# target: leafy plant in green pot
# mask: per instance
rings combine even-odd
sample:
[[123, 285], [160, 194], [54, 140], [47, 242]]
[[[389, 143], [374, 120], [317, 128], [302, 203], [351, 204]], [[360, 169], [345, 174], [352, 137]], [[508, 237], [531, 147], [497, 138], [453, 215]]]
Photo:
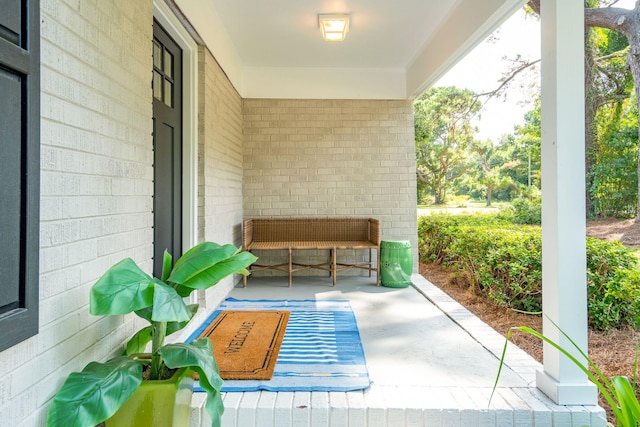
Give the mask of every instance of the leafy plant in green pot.
[[[162, 383], [167, 377], [192, 379], [194, 371], [199, 375], [200, 386], [207, 392], [206, 409], [215, 426], [219, 426], [223, 408], [220, 392], [222, 384], [210, 341], [206, 337], [189, 343], [164, 344], [165, 337], [184, 328], [196, 313], [197, 304], [188, 305], [182, 300], [194, 291], [208, 289], [232, 273], [248, 274], [246, 268], [258, 258], [248, 252], [244, 252], [232, 245], [221, 245], [211, 242], [204, 242], [187, 251], [172, 267], [172, 256], [165, 251], [161, 278], [150, 277], [129, 257], [112, 266], [92, 287], [90, 293], [90, 312], [94, 315], [121, 315], [133, 312], [150, 323], [138, 332], [128, 341], [124, 355], [103, 363], [91, 362], [80, 372], [71, 373], [54, 398], [48, 416], [47, 426], [83, 427], [96, 425], [106, 420], [106, 426], [120, 408], [135, 400], [129, 398], [142, 389], [141, 384]], [[165, 403], [146, 411], [152, 413]], [[151, 341], [151, 353], [144, 352]], [[189, 388], [188, 401], [192, 397]]]

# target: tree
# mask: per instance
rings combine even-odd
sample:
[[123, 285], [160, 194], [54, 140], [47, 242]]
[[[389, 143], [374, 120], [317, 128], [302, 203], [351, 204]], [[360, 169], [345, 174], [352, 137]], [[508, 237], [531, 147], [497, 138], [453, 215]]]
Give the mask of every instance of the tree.
[[540, 98], [536, 99], [534, 109], [525, 114], [525, 121], [523, 125], [517, 125], [515, 128], [515, 142], [516, 158], [521, 161], [521, 167], [526, 166], [526, 172], [522, 171], [513, 179], [529, 189], [533, 187], [540, 189], [541, 185], [541, 145]]
[[[593, 186], [594, 169], [601, 166], [598, 162], [606, 159], [598, 154], [598, 150], [606, 149], [607, 139], [611, 134], [598, 125], [602, 120], [597, 117], [604, 115], [609, 117], [609, 128], [617, 126], [611, 120], [619, 122], [621, 118], [620, 114], [609, 115], [605, 110], [621, 111], [623, 103], [627, 101], [633, 91], [633, 83], [629, 72], [626, 67], [624, 58], [628, 47], [628, 42], [622, 34], [603, 28], [593, 28], [587, 31], [586, 43], [585, 68], [586, 72], [585, 87], [586, 100], [585, 105], [585, 143], [587, 182], [587, 189]], [[599, 201], [593, 197], [598, 194], [587, 190], [586, 208], [589, 215], [596, 215], [595, 205]]]
[[483, 141], [475, 141], [472, 145], [472, 150], [476, 155], [476, 170], [472, 180], [482, 188], [485, 198], [487, 207], [491, 207], [494, 191], [499, 189], [508, 188], [518, 188], [513, 180], [506, 172], [519, 166], [520, 161], [513, 159], [513, 147], [506, 145], [494, 145], [491, 140], [485, 140]]
[[638, 119], [635, 104], [631, 99], [630, 102], [613, 104], [603, 106], [598, 113], [596, 122], [597, 132], [600, 137], [595, 142], [593, 149], [594, 165], [590, 172], [588, 192], [593, 196], [593, 215], [624, 217], [632, 217], [636, 214], [637, 198], [637, 170], [636, 166], [638, 155], [637, 125]]
[[[636, 107], [640, 106], [640, 1], [636, 1], [634, 8], [630, 10], [616, 7], [613, 7], [617, 1], [589, 1], [585, 10], [585, 26], [590, 27], [604, 28], [610, 30], [615, 31], [625, 36], [629, 44], [629, 48], [626, 52], [626, 63], [631, 73], [635, 89]], [[540, 13], [540, 0], [531, 0], [527, 3], [533, 11], [538, 14]], [[638, 203], [636, 211], [636, 220], [640, 220], [640, 197], [638, 197]], [[636, 169], [637, 173], [640, 177], [640, 151], [639, 154]], [[640, 193], [640, 179], [638, 183], [637, 193]], [[607, 6], [605, 7], [588, 7], [590, 6]], [[588, 127], [587, 132], [591, 131]], [[640, 131], [640, 125], [637, 131]], [[638, 135], [640, 140], [640, 133]]]
[[444, 204], [452, 181], [461, 172], [457, 170], [463, 163], [466, 155], [465, 150], [473, 140], [475, 129], [471, 123], [472, 119], [477, 116], [482, 106], [473, 92], [453, 87], [436, 87], [428, 90], [414, 103], [414, 115], [415, 137], [417, 164], [417, 177], [435, 197], [435, 204]]

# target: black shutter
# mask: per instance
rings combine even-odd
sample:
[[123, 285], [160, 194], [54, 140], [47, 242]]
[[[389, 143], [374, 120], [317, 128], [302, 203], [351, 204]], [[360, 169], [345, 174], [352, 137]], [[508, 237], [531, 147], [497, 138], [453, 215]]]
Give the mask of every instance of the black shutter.
[[39, 0], [0, 0], [0, 86], [0, 312], [0, 351], [36, 334], [38, 330], [39, 230], [40, 111], [39, 52]]

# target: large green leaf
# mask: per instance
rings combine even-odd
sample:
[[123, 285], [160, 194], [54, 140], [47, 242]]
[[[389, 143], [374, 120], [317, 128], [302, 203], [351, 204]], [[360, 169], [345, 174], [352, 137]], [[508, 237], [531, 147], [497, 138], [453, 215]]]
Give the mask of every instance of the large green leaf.
[[91, 362], [80, 373], [75, 372], [70, 375], [54, 398], [48, 415], [47, 426], [52, 427], [80, 427], [93, 426], [105, 420], [114, 414], [135, 391], [142, 382], [142, 363], [126, 357], [118, 357], [105, 363]]
[[[204, 242], [197, 245], [190, 249], [185, 253], [177, 260], [172, 273], [176, 271], [181, 269], [183, 265], [189, 263], [192, 258], [198, 257], [203, 253], [219, 250], [223, 246], [219, 244], [214, 242]], [[238, 248], [233, 247], [233, 251], [229, 254], [222, 256], [227, 257], [235, 252]], [[226, 250], [227, 251], [231, 250], [228, 247]], [[221, 254], [224, 252], [220, 252]]]
[[176, 368], [187, 367], [199, 374], [199, 379], [200, 385], [207, 393], [206, 409], [210, 416], [213, 422], [213, 426], [217, 427], [221, 426], [221, 418], [224, 408], [220, 392], [223, 382], [219, 374], [219, 370], [214, 357], [212, 344], [208, 338], [203, 338], [187, 344], [182, 343], [165, 345], [159, 350], [166, 364], [170, 368]]
[[90, 312], [94, 315], [107, 315], [126, 314], [150, 306], [153, 302], [153, 293], [154, 279], [139, 268], [132, 259], [127, 258], [114, 265], [95, 283], [90, 292]]
[[153, 306], [149, 306], [135, 311], [135, 314], [151, 323], [152, 323], [152, 320]]
[[185, 287], [196, 289], [206, 289], [218, 283], [219, 281], [233, 273], [244, 274], [246, 271], [246, 267], [250, 265], [257, 260], [257, 257], [248, 252], [243, 252], [220, 262], [208, 269], [201, 271], [198, 275], [194, 276], [182, 284]]
[[152, 321], [157, 322], [178, 322], [189, 321], [192, 315], [186, 304], [177, 292], [171, 287], [156, 279], [154, 288], [153, 299]]
[[191, 294], [195, 289], [190, 288], [183, 286], [179, 284], [175, 284], [175, 289], [178, 294], [183, 298], [188, 298]]
[[191, 304], [186, 306], [189, 311], [190, 315], [189, 320], [184, 321], [180, 322], [167, 322], [166, 336], [168, 336], [186, 327], [190, 320], [196, 313], [198, 309], [198, 304]]
[[621, 426], [628, 426], [633, 427], [637, 426], [640, 421], [640, 404], [635, 391], [628, 378], [624, 376], [613, 376], [611, 379], [611, 383], [614, 389], [614, 393], [619, 406], [619, 412], [615, 412], [617, 424]]
[[164, 253], [163, 254], [163, 262], [161, 278], [162, 281], [166, 281], [171, 271], [172, 263], [172, 255], [165, 249]]
[[[170, 335], [184, 328], [188, 324], [190, 320], [184, 320], [186, 321], [174, 322], [167, 322], [166, 336]], [[142, 309], [135, 312], [138, 316], [146, 320], [151, 323], [152, 319], [153, 307], [149, 307]], [[186, 306], [190, 313], [190, 319], [195, 315], [198, 309], [198, 304], [191, 304]]]
[[150, 325], [140, 330], [127, 342], [125, 354], [126, 356], [130, 356], [136, 354], [145, 352], [147, 344], [152, 341], [152, 333], [153, 329]]
[[254, 255], [248, 252], [239, 252], [239, 249], [232, 245], [227, 245], [221, 246], [211, 242], [206, 242], [195, 247], [183, 255], [176, 264], [169, 278], [169, 281], [192, 289], [206, 289], [214, 285], [227, 276], [234, 273], [246, 273], [245, 269], [257, 259]]
[[204, 242], [195, 246], [189, 250], [178, 259], [175, 264], [168, 280], [171, 282], [181, 284], [201, 271], [207, 269], [221, 261], [226, 259], [238, 252], [238, 248], [230, 244], [222, 246], [214, 242]]

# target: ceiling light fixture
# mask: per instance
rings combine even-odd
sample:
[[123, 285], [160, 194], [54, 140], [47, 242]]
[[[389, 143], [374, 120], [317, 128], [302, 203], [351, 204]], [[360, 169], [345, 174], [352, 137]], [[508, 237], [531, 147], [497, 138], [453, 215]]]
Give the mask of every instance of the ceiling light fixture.
[[343, 41], [349, 29], [350, 18], [349, 14], [318, 14], [318, 20], [322, 35], [325, 41]]

